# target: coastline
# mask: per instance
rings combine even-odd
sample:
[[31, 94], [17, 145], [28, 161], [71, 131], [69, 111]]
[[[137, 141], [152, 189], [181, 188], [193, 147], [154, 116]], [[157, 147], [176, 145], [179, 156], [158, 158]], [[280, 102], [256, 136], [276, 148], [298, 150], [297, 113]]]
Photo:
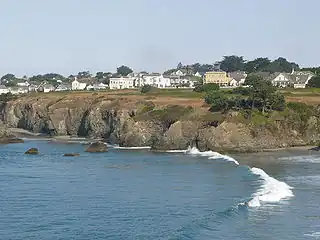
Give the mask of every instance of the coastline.
[[[106, 141], [106, 139], [100, 138], [89, 138], [73, 136], [66, 135], [62, 136], [50, 136], [46, 134], [36, 133], [23, 129], [17, 128], [8, 128], [13, 134], [17, 138], [45, 140], [58, 143], [79, 143], [88, 144], [95, 141]], [[228, 154], [246, 154], [264, 152], [273, 152], [291, 150], [314, 151], [318, 151], [313, 149], [317, 149], [320, 146], [312, 145], [306, 145], [302, 146], [285, 147], [279, 148], [268, 148], [255, 151], [245, 151], [247, 152], [238, 151], [235, 149], [222, 150], [221, 152]], [[165, 150], [167, 149], [152, 149], [150, 146], [138, 147], [120, 146], [116, 149], [149, 149], [154, 152], [164, 152], [162, 153], [171, 152], [183, 152], [188, 149]]]

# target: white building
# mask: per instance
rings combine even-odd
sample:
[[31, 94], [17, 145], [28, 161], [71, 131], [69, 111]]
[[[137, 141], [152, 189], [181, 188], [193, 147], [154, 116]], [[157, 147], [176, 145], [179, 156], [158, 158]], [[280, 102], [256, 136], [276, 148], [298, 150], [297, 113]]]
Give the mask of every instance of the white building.
[[22, 87], [28, 87], [30, 85], [28, 81], [23, 81], [25, 82], [19, 82], [18, 81], [17, 86]]
[[108, 85], [101, 83], [97, 84], [91, 84], [86, 87], [87, 90], [103, 90], [108, 88]]
[[122, 77], [118, 78], [110, 78], [110, 80], [109, 85], [110, 89], [127, 89], [134, 88], [134, 84], [135, 78], [127, 77]]
[[78, 81], [76, 77], [74, 81], [72, 81], [71, 86], [72, 86], [72, 90], [84, 90], [86, 88], [87, 84], [86, 82], [79, 80]]
[[70, 91], [72, 89], [71, 85], [67, 84], [62, 84], [64, 83], [60, 84], [60, 85], [56, 87], [55, 91], [59, 92], [62, 91]]
[[136, 77], [134, 86], [137, 87], [141, 87], [145, 85], [148, 85], [159, 88], [167, 88], [171, 86], [170, 78], [168, 77], [166, 77], [160, 74], [145, 74], [138, 77], [137, 78]]
[[2, 94], [6, 94], [10, 92], [8, 88], [6, 86], [2, 85], [0, 85], [0, 96]]
[[42, 86], [41, 84], [37, 90], [38, 92], [42, 92], [46, 93], [50, 92], [55, 91], [55, 87], [53, 85], [49, 84], [42, 84]]
[[13, 87], [9, 88], [10, 93], [15, 94], [13, 95], [20, 94], [24, 94], [29, 92], [29, 88], [27, 87]]

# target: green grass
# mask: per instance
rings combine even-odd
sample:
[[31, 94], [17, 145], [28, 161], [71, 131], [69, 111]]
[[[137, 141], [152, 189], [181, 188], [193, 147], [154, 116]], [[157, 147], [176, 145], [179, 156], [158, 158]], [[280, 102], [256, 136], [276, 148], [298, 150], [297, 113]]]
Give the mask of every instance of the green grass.
[[280, 92], [284, 94], [286, 96], [320, 96], [320, 88], [313, 88], [297, 89], [287, 88], [285, 89], [281, 89]]

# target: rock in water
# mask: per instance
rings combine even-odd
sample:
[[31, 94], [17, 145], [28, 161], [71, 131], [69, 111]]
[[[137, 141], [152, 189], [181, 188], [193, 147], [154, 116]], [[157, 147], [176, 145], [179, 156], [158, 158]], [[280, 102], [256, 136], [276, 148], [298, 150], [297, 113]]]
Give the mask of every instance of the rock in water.
[[28, 150], [24, 153], [26, 154], [35, 155], [39, 154], [39, 152], [37, 148], [32, 148]]
[[67, 153], [63, 155], [66, 157], [73, 157], [80, 156], [80, 154], [78, 153]]
[[87, 149], [86, 152], [94, 153], [101, 152], [107, 152], [108, 150], [107, 145], [105, 143], [98, 141], [100, 142], [95, 142], [91, 144], [90, 145]]

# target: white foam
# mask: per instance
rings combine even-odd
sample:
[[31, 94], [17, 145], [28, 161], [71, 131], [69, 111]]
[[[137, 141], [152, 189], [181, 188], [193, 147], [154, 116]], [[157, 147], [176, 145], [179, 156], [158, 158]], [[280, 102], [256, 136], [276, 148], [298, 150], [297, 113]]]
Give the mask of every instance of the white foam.
[[309, 233], [303, 234], [306, 236], [311, 237], [316, 239], [320, 239], [320, 232], [312, 232], [314, 233]]
[[278, 202], [282, 200], [287, 199], [294, 196], [292, 191], [292, 187], [291, 187], [284, 182], [279, 181], [272, 177], [271, 177], [261, 169], [257, 168], [252, 168], [251, 171], [254, 174], [259, 176], [263, 181], [263, 183], [261, 187], [257, 192], [252, 195], [253, 199], [252, 200], [248, 202], [248, 206], [251, 207], [260, 207], [262, 202], [271, 203]]
[[114, 146], [113, 148], [117, 149], [130, 150], [136, 150], [145, 149], [149, 149], [152, 148], [148, 146], [140, 147], [126, 147]]
[[186, 150], [169, 150], [165, 152], [169, 153], [185, 153], [188, 151]]
[[235, 163], [237, 165], [239, 165], [239, 162], [233, 158], [229, 156], [220, 154], [221, 153], [210, 151], [200, 152], [197, 148], [193, 147], [194, 148], [188, 148], [188, 151], [187, 149], [186, 154], [195, 155], [206, 157], [208, 157], [210, 159], [223, 159], [227, 161]]

